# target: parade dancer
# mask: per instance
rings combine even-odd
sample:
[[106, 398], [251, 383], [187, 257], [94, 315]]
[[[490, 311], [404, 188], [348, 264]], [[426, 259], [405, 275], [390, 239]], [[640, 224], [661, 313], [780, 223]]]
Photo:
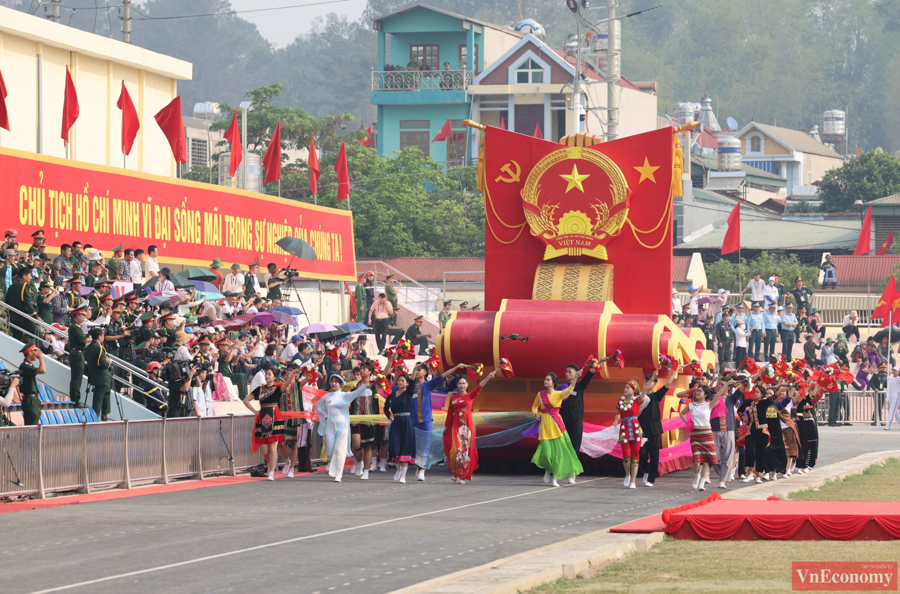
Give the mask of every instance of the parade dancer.
[[816, 386], [812, 393], [801, 398], [797, 404], [797, 428], [799, 435], [801, 448], [803, 455], [797, 460], [797, 472], [802, 474], [810, 471], [816, 465], [818, 450], [818, 434], [815, 410], [816, 404], [821, 400], [825, 393], [822, 387]]
[[[532, 463], [545, 470], [544, 483], [550, 482], [552, 477], [552, 486], [559, 487], [558, 480], [565, 478], [571, 484], [575, 483], [575, 476], [582, 473], [583, 469], [559, 413], [559, 407], [562, 401], [569, 396], [575, 387], [574, 383], [561, 392], [556, 390], [560, 378], [554, 373], [549, 373], [544, 379], [544, 390], [537, 395], [532, 407], [532, 413], [540, 422], [538, 447], [532, 459]], [[575, 378], [582, 376], [580, 370]]]
[[444, 450], [450, 469], [453, 474], [452, 481], [463, 485], [467, 480], [471, 481], [473, 472], [478, 468], [478, 454], [475, 441], [475, 429], [472, 414], [473, 401], [481, 391], [496, 374], [499, 371], [495, 369], [482, 380], [483, 381], [470, 392], [466, 392], [470, 381], [466, 375], [458, 378], [456, 391], [448, 394], [449, 403], [443, 436]]
[[[350, 433], [349, 412], [350, 404], [357, 398], [371, 396], [372, 392], [369, 385], [369, 377], [370, 369], [366, 368], [368, 364], [362, 366], [366, 373], [361, 373], [360, 385], [356, 390], [344, 393], [341, 389], [344, 382], [343, 378], [337, 373], [331, 375], [328, 380], [328, 384], [331, 391], [320, 399], [316, 406], [317, 413], [319, 420], [319, 435], [323, 436], [326, 453], [328, 457], [328, 474], [333, 477], [335, 482], [341, 482], [345, 463], [350, 446]], [[361, 478], [368, 479], [368, 470]]]
[[414, 400], [415, 389], [408, 375], [404, 373], [395, 377], [393, 391], [384, 402], [384, 413], [391, 422], [388, 434], [388, 455], [397, 468], [393, 480], [405, 483], [409, 463], [415, 463], [416, 451], [416, 438], [414, 424], [410, 412], [415, 405]]
[[[621, 444], [625, 474], [624, 487], [629, 488], [636, 488], [636, 482], [640, 457], [640, 450], [643, 440], [643, 435], [639, 421], [639, 414], [644, 397], [636, 380], [629, 380], [624, 387], [624, 393], [618, 402], [614, 424], [619, 426], [619, 443]], [[650, 384], [649, 380], [644, 388], [649, 389]]]
[[762, 483], [766, 465], [766, 450], [769, 438], [767, 425], [765, 421], [769, 401], [762, 395], [760, 387], [752, 388], [749, 394], [745, 391], [745, 401], [738, 410], [745, 415], [745, 421], [749, 427], [749, 432], [746, 438], [746, 444], [747, 464], [753, 468], [745, 477], [744, 482], [749, 482], [755, 478], [757, 483]]
[[[274, 372], [270, 369], [265, 372], [265, 384], [258, 387], [243, 399], [243, 404], [256, 415], [251, 451], [255, 453], [259, 448], [268, 465], [268, 480], [274, 481], [274, 476], [277, 465], [279, 443], [284, 442], [284, 423], [278, 405], [282, 392], [291, 388], [300, 370], [288, 371], [284, 382], [276, 382]], [[256, 398], [260, 404], [260, 409], [257, 413], [249, 403]]]
[[[705, 484], [709, 479], [710, 466], [719, 464], [716, 454], [715, 441], [712, 432], [710, 420], [710, 413], [724, 393], [734, 384], [734, 380], [729, 380], [721, 385], [718, 392], [714, 393], [711, 387], [705, 386], [701, 387], [695, 391], [691, 401], [679, 412], [680, 419], [686, 423], [685, 413], [691, 412], [692, 427], [690, 441], [693, 461], [694, 479], [692, 486], [695, 490], [705, 491]], [[708, 400], [711, 395], [713, 400]]]
[[768, 430], [769, 442], [765, 452], [765, 473], [762, 478], [769, 481], [770, 472], [772, 480], [777, 480], [779, 473], [785, 475], [787, 471], [787, 456], [779, 412], [787, 406], [791, 399], [784, 384], [780, 384], [775, 389], [769, 388], [766, 397], [758, 410], [764, 406], [764, 421]]
[[412, 405], [413, 421], [417, 443], [416, 451], [424, 457], [418, 461], [420, 465], [416, 473], [417, 480], [424, 481], [426, 468], [430, 467], [430, 446], [431, 442], [433, 417], [432, 410], [432, 391], [442, 385], [446, 379], [459, 370], [466, 370], [466, 364], [460, 364], [450, 369], [440, 376], [436, 375], [430, 380], [426, 379], [432, 368], [421, 361], [415, 365], [413, 373], [413, 400]]
[[562, 390], [574, 383], [575, 387], [568, 398], [564, 400], [560, 406], [560, 416], [565, 424], [566, 430], [577, 454], [580, 450], [583, 435], [584, 419], [584, 392], [591, 381], [598, 366], [607, 361], [610, 357], [605, 357], [598, 360], [593, 360], [593, 365], [584, 374], [586, 366], [580, 369], [583, 376], [576, 382], [576, 376], [579, 372], [579, 366], [570, 363], [565, 370], [565, 378], [566, 382], [559, 385], [557, 389]]

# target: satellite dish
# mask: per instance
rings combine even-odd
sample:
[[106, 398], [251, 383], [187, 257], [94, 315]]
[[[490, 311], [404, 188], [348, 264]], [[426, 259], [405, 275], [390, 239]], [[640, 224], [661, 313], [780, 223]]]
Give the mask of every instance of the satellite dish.
[[739, 126], [739, 125], [736, 119], [732, 117], [728, 117], [726, 120], [726, 123], [730, 130], [734, 131], [738, 130]]

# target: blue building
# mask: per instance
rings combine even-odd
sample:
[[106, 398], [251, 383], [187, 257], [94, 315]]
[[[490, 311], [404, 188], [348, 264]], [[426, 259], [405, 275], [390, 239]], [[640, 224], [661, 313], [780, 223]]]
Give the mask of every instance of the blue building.
[[[372, 75], [371, 103], [377, 106], [377, 150], [380, 155], [389, 155], [408, 146], [416, 146], [436, 161], [448, 165], [461, 164], [477, 156], [467, 155], [466, 147], [470, 146], [471, 134], [461, 121], [471, 117], [472, 100], [468, 89], [475, 77], [520, 41], [523, 36], [512, 30], [418, 3], [406, 9], [376, 19], [372, 24], [378, 35], [378, 64]], [[449, 119], [454, 133], [449, 140], [432, 143], [433, 139]]]

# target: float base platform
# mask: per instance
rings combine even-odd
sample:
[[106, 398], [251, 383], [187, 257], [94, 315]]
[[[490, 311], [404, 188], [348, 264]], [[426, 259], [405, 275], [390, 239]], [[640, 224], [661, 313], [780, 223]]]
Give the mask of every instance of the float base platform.
[[857, 502], [779, 501], [719, 500], [693, 509], [672, 514], [665, 531], [677, 539], [708, 540], [886, 540], [900, 539], [900, 503], [882, 502]]

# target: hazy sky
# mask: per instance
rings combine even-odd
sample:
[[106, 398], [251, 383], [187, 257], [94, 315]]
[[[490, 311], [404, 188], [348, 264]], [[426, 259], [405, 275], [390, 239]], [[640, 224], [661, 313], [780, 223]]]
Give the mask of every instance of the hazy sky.
[[[265, 38], [281, 47], [288, 45], [300, 34], [308, 31], [316, 17], [324, 17], [329, 13], [344, 15], [354, 20], [362, 14], [366, 6], [366, 0], [349, 0], [342, 2], [315, 6], [239, 14], [241, 18], [255, 24], [260, 32]], [[232, 8], [237, 11], [280, 7], [319, 2], [328, 0], [231, 0]]]

